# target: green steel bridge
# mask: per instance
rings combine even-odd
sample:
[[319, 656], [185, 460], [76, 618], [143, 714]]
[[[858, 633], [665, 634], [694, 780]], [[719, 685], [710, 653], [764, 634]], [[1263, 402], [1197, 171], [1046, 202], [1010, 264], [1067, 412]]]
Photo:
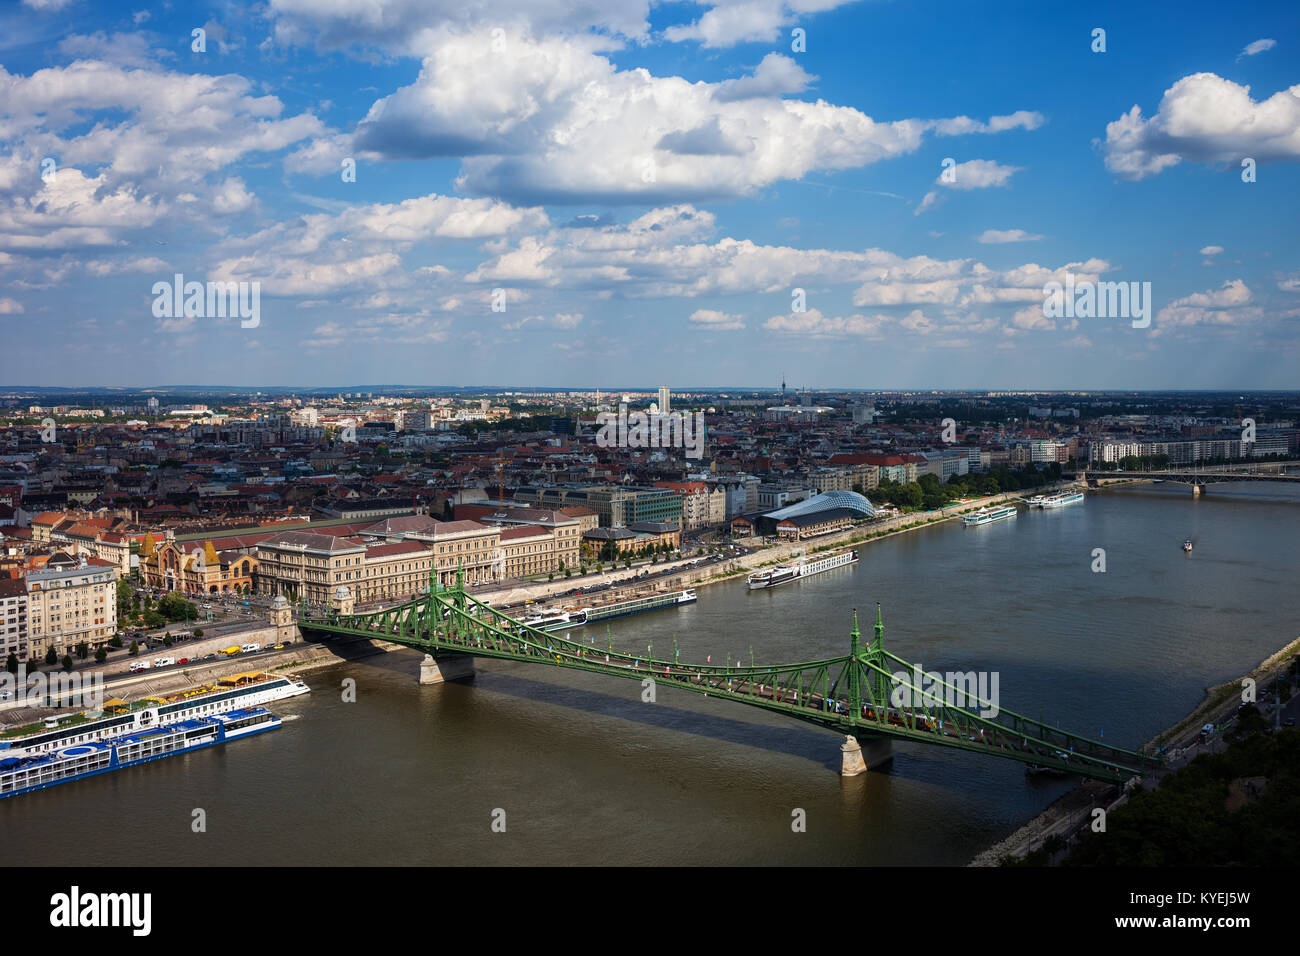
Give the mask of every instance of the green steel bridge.
[[1158, 758], [1104, 744], [1015, 713], [972, 695], [969, 684], [959, 687], [946, 681], [914, 683], [915, 668], [886, 649], [879, 604], [873, 639], [863, 643], [855, 609], [847, 656], [787, 664], [692, 664], [653, 658], [571, 640], [522, 624], [470, 595], [459, 578], [455, 586], [441, 588], [434, 578], [429, 589], [413, 601], [379, 610], [343, 614], [335, 610], [313, 618], [304, 608], [298, 623], [304, 632], [354, 636], [387, 641], [425, 652], [437, 659], [481, 657], [530, 662], [668, 686], [761, 708], [847, 735], [912, 741], [1013, 759], [1037, 768], [1073, 773], [1109, 782], [1123, 782], [1160, 764]]

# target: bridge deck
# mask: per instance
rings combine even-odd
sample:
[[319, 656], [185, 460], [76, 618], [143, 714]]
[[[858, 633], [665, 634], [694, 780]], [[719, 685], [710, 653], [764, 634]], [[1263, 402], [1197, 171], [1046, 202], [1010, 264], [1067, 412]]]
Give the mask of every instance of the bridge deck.
[[596, 646], [594, 637], [586, 644], [528, 627], [480, 602], [459, 587], [432, 591], [416, 601], [375, 612], [302, 619], [300, 626], [309, 631], [364, 636], [394, 642], [439, 656], [467, 655], [531, 662], [675, 687], [784, 714], [840, 733], [908, 740], [1004, 757], [1040, 767], [1120, 782], [1158, 763], [1152, 757], [1104, 744], [1007, 711], [968, 693], [969, 688], [941, 682], [914, 683], [912, 666], [883, 648], [883, 624], [877, 619], [875, 641], [863, 647], [855, 620], [849, 655], [825, 660], [763, 666], [682, 664], [675, 651], [673, 660], [653, 659]]

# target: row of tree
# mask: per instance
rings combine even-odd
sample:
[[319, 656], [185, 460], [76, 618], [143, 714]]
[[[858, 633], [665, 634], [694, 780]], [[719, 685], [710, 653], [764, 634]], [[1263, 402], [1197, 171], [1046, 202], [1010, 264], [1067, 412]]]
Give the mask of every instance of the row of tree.
[[[935, 475], [927, 473], [914, 482], [901, 483], [885, 478], [868, 496], [874, 503], [889, 503], [903, 511], [936, 510], [955, 500], [1035, 488], [1060, 481], [1062, 470], [1060, 463], [1050, 463], [1041, 470], [1032, 467], [1014, 470], [1004, 467], [994, 468], [983, 474], [952, 475], [946, 484]], [[854, 490], [862, 491], [860, 486]]]

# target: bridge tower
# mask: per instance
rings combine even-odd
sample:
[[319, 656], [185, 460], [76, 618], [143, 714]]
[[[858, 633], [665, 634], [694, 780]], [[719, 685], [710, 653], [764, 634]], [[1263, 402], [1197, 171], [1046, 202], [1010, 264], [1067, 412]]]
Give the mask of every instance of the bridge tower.
[[290, 643], [302, 637], [294, 620], [293, 608], [283, 595], [277, 595], [272, 602], [270, 612], [271, 623], [275, 630], [276, 643]]
[[335, 590], [332, 596], [331, 603], [331, 608], [337, 615], [342, 616], [350, 615], [354, 612], [355, 603], [354, 599], [349, 588], [340, 584]]
[[[863, 713], [864, 677], [868, 701], [877, 715], [887, 713], [889, 702], [889, 683], [884, 673], [883, 635], [884, 631], [881, 607], [878, 602], [873, 640], [866, 646], [862, 647], [856, 607], [850, 636], [851, 646], [848, 677], [848, 704], [851, 714], [860, 717]], [[861, 741], [849, 733], [841, 747], [841, 774], [846, 777], [855, 776], [892, 760], [892, 744], [887, 736], [864, 733]]]
[[[420, 664], [419, 684], [423, 685], [438, 684], [453, 680], [474, 677], [473, 657], [459, 654], [445, 654], [436, 658], [433, 654], [426, 653]], [[431, 571], [425, 615], [425, 626], [430, 628], [447, 627], [460, 627], [460, 616], [454, 615], [444, 623], [440, 620], [439, 606], [435, 598], [440, 590], [436, 565]], [[458, 562], [456, 584], [454, 590], [458, 608], [465, 610], [465, 598], [463, 569]]]

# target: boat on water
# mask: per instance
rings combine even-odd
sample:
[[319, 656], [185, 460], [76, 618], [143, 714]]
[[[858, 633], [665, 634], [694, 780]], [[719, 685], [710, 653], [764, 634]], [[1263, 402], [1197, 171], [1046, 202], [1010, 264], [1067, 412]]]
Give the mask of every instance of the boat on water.
[[63, 747], [55, 751], [0, 757], [0, 799], [6, 798], [204, 748], [279, 728], [282, 721], [264, 707], [232, 709], [206, 716], [172, 722], [83, 744]]
[[859, 552], [853, 549], [841, 549], [819, 557], [805, 557], [793, 562], [779, 564], [769, 569], [763, 569], [751, 573], [747, 579], [748, 589], [760, 589], [769, 588], [851, 564], [859, 560]]
[[1041, 508], [1047, 499], [1047, 496], [1041, 495], [1036, 495], [1027, 499], [1026, 500], [1026, 504], [1030, 507], [1036, 507]]
[[1046, 496], [1040, 506], [1045, 509], [1051, 509], [1058, 508], [1083, 501], [1086, 496], [1081, 492], [1063, 492]]
[[977, 526], [989, 524], [997, 521], [1015, 517], [1018, 513], [1014, 504], [986, 509], [982, 509], [964, 517], [962, 522], [966, 526]]
[[688, 588], [667, 592], [663, 592], [586, 607], [555, 609], [538, 612], [523, 618], [519, 621], [520, 625], [549, 632], [577, 627], [603, 620], [692, 603], [698, 600], [695, 590]]
[[687, 588], [669, 592], [666, 592], [593, 606], [585, 609], [588, 623], [641, 613], [668, 607], [673, 607], [697, 602], [695, 589]]
[[1184, 552], [1191, 552], [1193, 549], [1193, 543], [1190, 538], [1184, 540], [1182, 547]]
[[173, 694], [150, 697], [129, 704], [123, 701], [106, 701], [104, 712], [90, 719], [53, 728], [44, 726], [0, 739], [0, 758], [5, 758], [55, 752], [108, 739], [155, 729], [160, 726], [193, 719], [201, 719], [232, 710], [252, 708], [310, 692], [310, 688], [301, 680], [285, 676], [272, 677], [259, 671], [225, 676], [215, 682]]
[[561, 609], [549, 610], [530, 615], [522, 619], [521, 623], [529, 627], [547, 631], [555, 631], [580, 626], [587, 623], [586, 608], [582, 609]]

